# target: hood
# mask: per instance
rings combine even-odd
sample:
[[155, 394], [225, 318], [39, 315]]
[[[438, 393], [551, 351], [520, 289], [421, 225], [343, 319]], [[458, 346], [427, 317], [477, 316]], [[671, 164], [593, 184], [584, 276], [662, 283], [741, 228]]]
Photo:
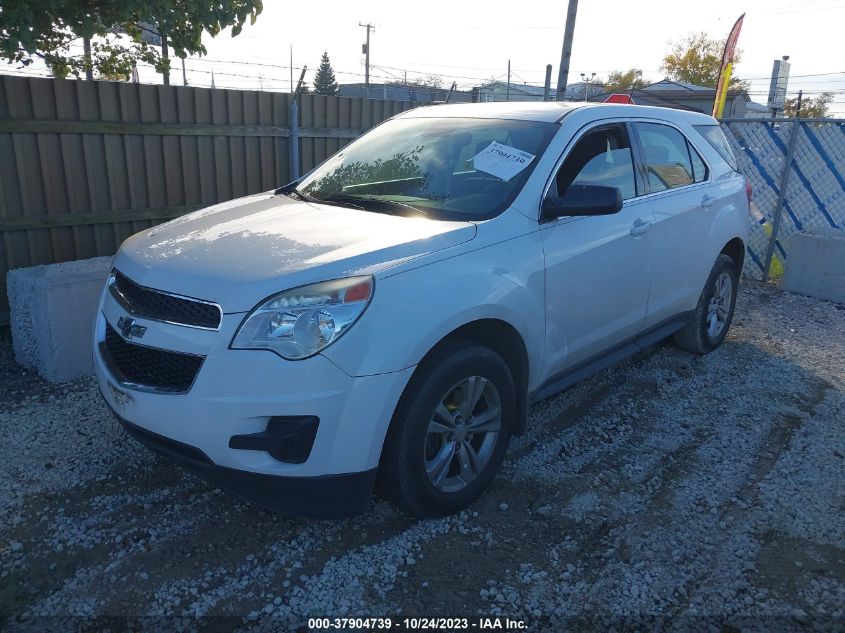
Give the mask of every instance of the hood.
[[115, 260], [115, 267], [140, 285], [217, 302], [226, 313], [249, 311], [262, 299], [274, 293], [308, 283], [358, 274], [373, 274], [406, 261], [472, 240], [477, 229], [473, 223], [410, 218], [298, 201], [271, 194], [261, 194], [235, 200], [197, 211], [130, 237], [121, 247]]

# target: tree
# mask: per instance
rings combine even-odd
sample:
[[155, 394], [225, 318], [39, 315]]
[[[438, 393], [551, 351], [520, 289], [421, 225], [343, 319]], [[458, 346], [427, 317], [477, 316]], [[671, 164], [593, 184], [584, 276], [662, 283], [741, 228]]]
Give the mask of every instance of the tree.
[[315, 76], [314, 83], [314, 92], [320, 95], [335, 96], [338, 92], [338, 86], [333, 69], [326, 51], [325, 50], [322, 56], [320, 65]]
[[[670, 79], [705, 87], [716, 88], [718, 81], [725, 40], [712, 39], [704, 32], [688, 35], [684, 40], [671, 43], [671, 50], [663, 59], [662, 68], [667, 74]], [[741, 80], [732, 73], [729, 88], [733, 90], [748, 90], [749, 83]], [[735, 50], [733, 65], [735, 69], [741, 59], [740, 50]]]
[[[832, 102], [834, 96], [832, 92], [823, 92], [815, 98], [809, 97], [803, 97], [801, 103], [800, 118], [825, 118], [830, 116], [829, 107]], [[797, 98], [786, 99], [784, 105], [784, 114], [790, 118], [795, 118], [797, 113]]]
[[643, 70], [636, 68], [631, 68], [626, 71], [619, 70], [610, 72], [607, 80], [604, 84], [604, 89], [608, 92], [624, 92], [645, 87], [649, 82], [643, 79]]
[[393, 85], [417, 88], [443, 89], [443, 79], [441, 76], [434, 74], [428, 74], [407, 80], [394, 80], [388, 81], [388, 85]]
[[[229, 0], [225, 2], [210, 0], [146, 0], [140, 3], [133, 0], [75, 0], [64, 2], [57, 0], [18, 0], [4, 5], [0, 15], [0, 57], [11, 63], [30, 64], [36, 59], [44, 60], [56, 77], [79, 76], [90, 69], [109, 77], [128, 76], [136, 63], [143, 62], [154, 65], [160, 73], [169, 69], [169, 61], [161, 56], [160, 49], [141, 39], [144, 32], [164, 35], [172, 54], [183, 58], [190, 54], [206, 54], [201, 39], [204, 32], [214, 35], [231, 26], [233, 36], [238, 35], [248, 20], [253, 24], [262, 9], [262, 0]], [[89, 56], [73, 54], [70, 47], [84, 38], [91, 40], [91, 51]]]

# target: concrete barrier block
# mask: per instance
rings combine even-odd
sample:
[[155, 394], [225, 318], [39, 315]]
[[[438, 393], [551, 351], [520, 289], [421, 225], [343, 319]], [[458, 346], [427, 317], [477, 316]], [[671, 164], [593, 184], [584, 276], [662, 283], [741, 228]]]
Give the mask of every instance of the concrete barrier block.
[[845, 231], [837, 229], [813, 229], [804, 233], [794, 235], [790, 238], [789, 255], [786, 261], [784, 280], [784, 287], [793, 292], [845, 304]]
[[10, 322], [15, 360], [22, 366], [34, 369], [45, 379], [51, 382], [62, 382], [93, 374], [92, 355], [93, 326], [100, 295], [112, 264], [111, 256], [63, 263], [10, 270], [7, 274], [7, 289], [10, 306]]

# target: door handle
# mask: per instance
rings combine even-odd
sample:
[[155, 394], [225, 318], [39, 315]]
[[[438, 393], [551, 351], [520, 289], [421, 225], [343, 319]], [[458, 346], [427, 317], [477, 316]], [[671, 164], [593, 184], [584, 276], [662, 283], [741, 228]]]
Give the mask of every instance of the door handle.
[[638, 236], [643, 234], [649, 230], [653, 223], [651, 221], [647, 221], [640, 218], [637, 218], [631, 226], [630, 231], [630, 236]]
[[715, 198], [709, 195], [705, 194], [702, 199], [700, 204], [704, 209], [708, 208], [712, 205], [715, 200]]

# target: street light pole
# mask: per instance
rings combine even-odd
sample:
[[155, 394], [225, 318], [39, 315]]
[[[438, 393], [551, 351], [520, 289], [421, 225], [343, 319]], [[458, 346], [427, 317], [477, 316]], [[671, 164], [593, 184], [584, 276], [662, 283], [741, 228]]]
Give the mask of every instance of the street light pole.
[[596, 74], [594, 71], [589, 77], [585, 73], [581, 73], [581, 78], [584, 83], [585, 81], [584, 96], [584, 102], [588, 101], [589, 86], [592, 79], [595, 78]]

